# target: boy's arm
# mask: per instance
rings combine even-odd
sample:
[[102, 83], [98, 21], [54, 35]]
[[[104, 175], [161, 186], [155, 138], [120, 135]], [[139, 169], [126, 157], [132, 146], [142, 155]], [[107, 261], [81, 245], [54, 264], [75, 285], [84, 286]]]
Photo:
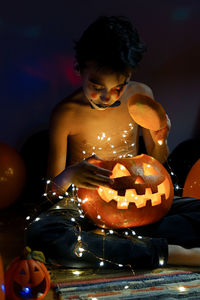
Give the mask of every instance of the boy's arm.
[[157, 133], [160, 137], [161, 136], [160, 132], [153, 132], [147, 129], [143, 128], [142, 127], [142, 132], [145, 145], [148, 155], [149, 155], [155, 158], [162, 163], [165, 163], [169, 155], [169, 149], [167, 143], [167, 134], [165, 131], [162, 135], [162, 139], [157, 138], [156, 135]]
[[52, 179], [52, 181], [56, 183], [54, 190], [58, 186], [68, 189], [71, 183], [66, 176], [62, 176], [62, 172], [64, 171], [66, 166], [67, 150], [67, 140], [70, 133], [70, 127], [69, 118], [70, 114], [63, 110], [56, 108], [53, 112], [51, 117], [49, 131], [49, 153], [48, 160], [47, 177]]
[[79, 162], [66, 168], [67, 148], [67, 139], [70, 134], [73, 134], [73, 128], [72, 128], [74, 117], [74, 112], [68, 107], [63, 108], [57, 109], [53, 112], [51, 119], [50, 126], [50, 146], [48, 164], [48, 168], [47, 175], [53, 182], [52, 184], [47, 186], [47, 192], [54, 191], [62, 194], [68, 189], [71, 184], [74, 184], [79, 187], [84, 187], [94, 189], [98, 186], [101, 185], [108, 187], [114, 181], [109, 176], [113, 173], [109, 170], [105, 169], [93, 164], [96, 161], [102, 160], [95, 156], [90, 157]]
[[[167, 160], [169, 153], [169, 149], [167, 143], [167, 138], [171, 125], [169, 119], [167, 115], [167, 126], [157, 131], [150, 130], [142, 127], [142, 133], [145, 145], [148, 155], [152, 156], [162, 163], [163, 163]], [[144, 84], [141, 85], [142, 88], [141, 92], [144, 96], [145, 93], [148, 97], [154, 99], [153, 93], [150, 87], [149, 87]]]

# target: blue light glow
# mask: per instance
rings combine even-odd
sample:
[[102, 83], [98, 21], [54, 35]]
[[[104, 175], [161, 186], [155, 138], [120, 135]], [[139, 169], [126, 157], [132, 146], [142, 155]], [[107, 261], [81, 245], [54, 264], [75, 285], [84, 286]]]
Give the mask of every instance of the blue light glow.
[[20, 293], [22, 297], [26, 299], [27, 296], [31, 296], [32, 292], [31, 294], [31, 288], [27, 287], [24, 287]]
[[1, 288], [4, 293], [5, 293], [5, 285], [3, 284], [1, 284]]

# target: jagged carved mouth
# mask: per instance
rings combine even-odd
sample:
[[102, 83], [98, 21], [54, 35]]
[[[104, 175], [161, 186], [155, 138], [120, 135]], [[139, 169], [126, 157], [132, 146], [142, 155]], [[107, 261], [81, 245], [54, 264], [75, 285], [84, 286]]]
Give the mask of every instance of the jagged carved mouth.
[[24, 287], [23, 285], [23, 287], [18, 283], [15, 280], [13, 283], [13, 289], [16, 296], [23, 299], [31, 299], [29, 298], [37, 299], [42, 296], [45, 292], [47, 287], [45, 277], [40, 284], [34, 287], [26, 285], [28, 286]]
[[[147, 202], [147, 201], [151, 200], [151, 205], [154, 206], [161, 204], [163, 200], [167, 199], [169, 195], [167, 195], [165, 187], [167, 183], [167, 179], [161, 174], [157, 175], [153, 175], [143, 176], [147, 179], [146, 183], [143, 178], [139, 176], [131, 176], [127, 173], [124, 177], [121, 172], [121, 176], [114, 178], [114, 183], [111, 188], [107, 187], [98, 187], [98, 193], [103, 200], [107, 202], [114, 200], [117, 202], [117, 209], [128, 209], [130, 203], [135, 203], [137, 208], [145, 207]], [[117, 163], [114, 169], [113, 168], [113, 173], [117, 173], [118, 169], [122, 169], [124, 173], [125, 171], [128, 172], [125, 167]]]

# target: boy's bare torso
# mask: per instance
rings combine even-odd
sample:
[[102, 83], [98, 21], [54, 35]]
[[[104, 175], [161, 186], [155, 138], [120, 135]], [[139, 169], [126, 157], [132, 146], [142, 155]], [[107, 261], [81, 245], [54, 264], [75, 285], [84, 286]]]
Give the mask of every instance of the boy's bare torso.
[[145, 85], [134, 82], [130, 82], [120, 99], [121, 105], [115, 107], [111, 107], [104, 110], [97, 110], [92, 108], [83, 93], [81, 89], [76, 92], [71, 96], [61, 102], [58, 107], [58, 111], [61, 113], [65, 111], [64, 115], [66, 118], [67, 129], [69, 132], [67, 139], [67, 160], [66, 167], [81, 161], [83, 159], [89, 157], [94, 153], [104, 160], [117, 158], [118, 157], [129, 157], [137, 155], [138, 149], [138, 145], [139, 127], [133, 120], [128, 112], [127, 101], [132, 94], [137, 93], [149, 93], [145, 89]]

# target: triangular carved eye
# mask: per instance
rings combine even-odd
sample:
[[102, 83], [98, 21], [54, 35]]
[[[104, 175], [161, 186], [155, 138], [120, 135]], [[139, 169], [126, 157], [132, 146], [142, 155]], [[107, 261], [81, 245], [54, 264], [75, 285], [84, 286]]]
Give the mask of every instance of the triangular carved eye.
[[40, 271], [39, 270], [35, 265], [34, 270], [36, 272]]
[[159, 172], [150, 164], [145, 163], [141, 164], [143, 165], [143, 171], [145, 176], [154, 175], [159, 175]]
[[20, 272], [20, 275], [25, 275], [26, 274], [24, 269], [23, 268]]
[[145, 183], [143, 178], [140, 176], [138, 176], [135, 181], [136, 185], [137, 184]]

